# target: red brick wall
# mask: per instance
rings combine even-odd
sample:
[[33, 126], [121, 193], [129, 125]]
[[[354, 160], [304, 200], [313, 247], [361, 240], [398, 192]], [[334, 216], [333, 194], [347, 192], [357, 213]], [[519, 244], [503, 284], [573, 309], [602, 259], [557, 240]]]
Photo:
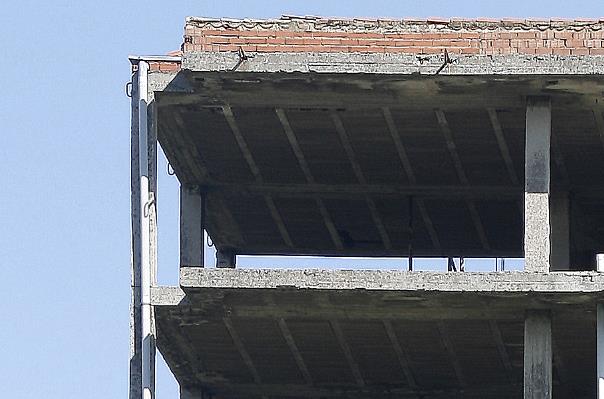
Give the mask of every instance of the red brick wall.
[[175, 72], [179, 70], [180, 70], [181, 62], [163, 61], [160, 62], [154, 61], [150, 62], [149, 63], [149, 71], [154, 72]]
[[309, 17], [285, 17], [278, 20], [267, 20], [263, 21], [189, 18], [186, 25], [183, 47], [184, 52], [195, 51], [228, 52], [240, 49], [250, 52], [339, 52], [424, 54], [443, 53], [445, 49], [450, 53], [491, 55], [504, 54], [604, 55], [604, 20], [447, 20], [439, 19], [417, 20], [374, 20], [360, 19], [350, 20]]

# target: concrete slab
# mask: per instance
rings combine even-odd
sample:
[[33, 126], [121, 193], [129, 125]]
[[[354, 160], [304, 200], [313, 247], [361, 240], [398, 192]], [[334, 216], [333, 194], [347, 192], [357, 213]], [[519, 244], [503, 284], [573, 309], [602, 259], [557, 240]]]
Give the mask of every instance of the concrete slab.
[[180, 285], [185, 290], [199, 288], [264, 289], [286, 288], [299, 289], [349, 290], [418, 291], [520, 293], [540, 292], [545, 293], [589, 293], [597, 297], [604, 291], [604, 274], [596, 272], [565, 272], [543, 273], [509, 272], [470, 273], [448, 272], [413, 272], [394, 270], [325, 270], [317, 269], [295, 270], [271, 269], [236, 269], [228, 270], [208, 268], [180, 268]]
[[318, 271], [185, 269], [182, 287], [155, 287], [153, 294], [158, 324], [158, 346], [181, 385], [202, 391], [216, 398], [262, 397], [277, 398], [342, 397], [353, 398], [522, 398], [524, 313], [526, 309], [545, 309], [553, 314], [554, 371], [553, 388], [555, 398], [587, 398], [593, 396], [592, 376], [595, 363], [595, 319], [596, 303], [604, 286], [602, 277], [594, 273], [443, 273], [360, 271]]

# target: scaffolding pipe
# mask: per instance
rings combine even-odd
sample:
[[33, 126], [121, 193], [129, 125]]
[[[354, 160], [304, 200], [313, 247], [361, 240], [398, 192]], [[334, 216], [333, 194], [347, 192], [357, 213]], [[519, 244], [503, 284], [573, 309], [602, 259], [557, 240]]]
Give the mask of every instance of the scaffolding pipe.
[[[598, 399], [604, 399], [604, 303], [598, 303], [597, 306], [597, 374], [598, 380], [597, 385]], [[604, 272], [604, 254], [597, 254], [597, 272]]]
[[138, 64], [138, 121], [139, 131], [138, 152], [139, 156], [140, 208], [141, 212], [140, 219], [140, 273], [141, 283], [140, 287], [141, 301], [141, 356], [142, 368], [141, 372], [142, 394], [142, 399], [153, 399], [153, 382], [154, 366], [152, 359], [153, 346], [154, 344], [152, 326], [151, 292], [152, 274], [150, 255], [150, 237], [151, 209], [154, 199], [149, 187], [148, 123], [148, 74], [149, 66], [147, 62], [141, 60]]

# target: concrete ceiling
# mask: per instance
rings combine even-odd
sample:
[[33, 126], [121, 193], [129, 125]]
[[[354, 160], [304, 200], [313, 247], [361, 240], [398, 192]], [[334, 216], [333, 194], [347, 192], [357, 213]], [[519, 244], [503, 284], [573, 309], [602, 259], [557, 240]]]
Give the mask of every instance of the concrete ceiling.
[[406, 256], [410, 250], [417, 256], [522, 256], [522, 204], [524, 180], [524, 104], [528, 95], [549, 95], [553, 102], [552, 192], [568, 192], [571, 199], [571, 247], [579, 269], [585, 267], [594, 251], [604, 249], [604, 202], [604, 125], [601, 104], [604, 87], [602, 78], [591, 76], [436, 76], [348, 74], [209, 72], [182, 71], [177, 79], [187, 87], [186, 92], [157, 92], [159, 140], [181, 182], [202, 185], [207, 192], [207, 229], [218, 248], [231, 248], [242, 254], [302, 254], [327, 255]]
[[528, 307], [545, 307], [553, 310], [554, 398], [588, 398], [594, 396], [593, 371], [595, 367], [595, 299], [589, 295], [556, 293], [540, 294], [515, 292], [469, 293], [410, 291], [372, 291], [356, 290], [185, 288], [187, 300], [177, 306], [156, 306], [159, 347], [182, 387], [204, 387], [205, 393], [216, 399], [251, 398], [471, 398], [522, 398], [524, 309]]

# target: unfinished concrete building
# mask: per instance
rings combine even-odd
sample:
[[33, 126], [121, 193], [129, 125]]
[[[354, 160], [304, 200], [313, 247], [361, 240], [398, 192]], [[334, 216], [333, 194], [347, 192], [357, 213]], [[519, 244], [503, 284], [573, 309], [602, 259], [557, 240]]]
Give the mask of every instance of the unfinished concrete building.
[[[182, 52], [172, 56], [132, 57], [132, 189], [133, 283], [130, 399], [154, 398], [154, 360], [156, 344], [180, 384], [182, 399], [423, 398], [587, 398], [604, 397], [603, 311], [599, 306], [604, 285], [597, 258], [604, 249], [604, 20], [446, 20], [332, 19], [313, 17], [284, 17], [273, 20], [187, 18]], [[156, 285], [156, 158], [158, 141], [180, 181], [180, 287]], [[321, 270], [281, 270], [268, 263], [264, 270], [236, 269], [236, 255], [269, 255], [391, 257], [400, 259], [400, 270]], [[524, 272], [413, 272], [413, 257], [525, 257]], [[216, 265], [204, 265], [203, 230], [209, 234], [218, 251]]]

